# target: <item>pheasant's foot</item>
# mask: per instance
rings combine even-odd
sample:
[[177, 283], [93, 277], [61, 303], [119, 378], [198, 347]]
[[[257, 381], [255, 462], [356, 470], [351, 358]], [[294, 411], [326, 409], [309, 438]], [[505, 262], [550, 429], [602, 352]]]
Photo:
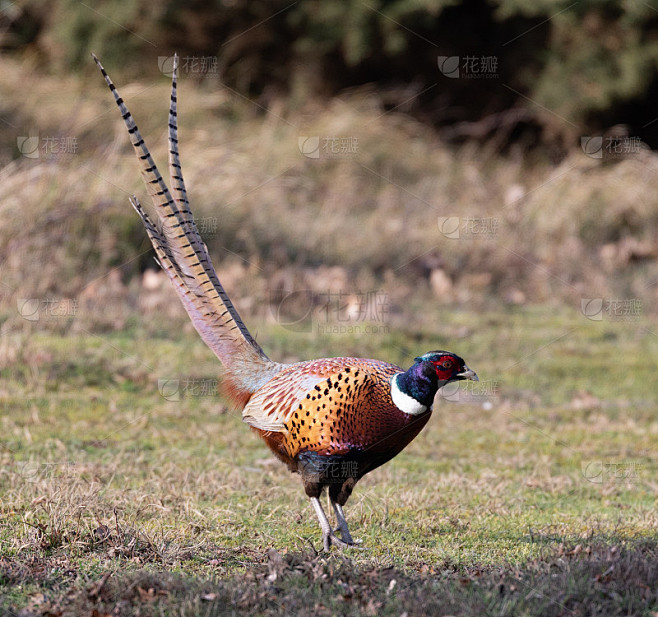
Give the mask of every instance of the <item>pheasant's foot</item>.
[[328, 533], [323, 533], [323, 539], [324, 551], [329, 552], [332, 545], [337, 546], [341, 548], [347, 548], [355, 544], [352, 542], [346, 542], [336, 536], [333, 532], [329, 531]]
[[316, 512], [322, 531], [324, 551], [328, 552], [333, 544], [341, 548], [353, 547], [357, 544], [353, 539], [350, 534], [341, 508], [338, 505], [336, 511], [339, 524], [336, 531], [340, 532], [342, 539], [337, 536], [334, 532], [319, 501], [316, 497], [311, 497], [311, 502]]
[[353, 545], [359, 543], [353, 539], [346, 525], [340, 525], [334, 529], [334, 532], [340, 532], [341, 540], [348, 545]]

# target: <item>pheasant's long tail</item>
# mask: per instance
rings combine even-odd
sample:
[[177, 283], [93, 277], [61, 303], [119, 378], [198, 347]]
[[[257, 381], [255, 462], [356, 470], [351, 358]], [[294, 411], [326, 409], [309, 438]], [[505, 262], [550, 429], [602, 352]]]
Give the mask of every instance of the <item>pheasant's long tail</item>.
[[238, 404], [243, 405], [260, 386], [281, 370], [282, 366], [270, 360], [249, 332], [219, 281], [208, 254], [207, 247], [201, 238], [189, 207], [178, 151], [176, 72], [178, 59], [174, 57], [169, 123], [169, 166], [172, 188], [171, 192], [160, 174], [132, 116], [99, 60], [92, 54], [115, 98], [139, 161], [142, 176], [154, 206], [155, 219], [150, 217], [134, 196], [129, 199], [142, 220], [156, 253], [159, 263], [170, 279], [199, 334], [226, 367], [226, 391]]

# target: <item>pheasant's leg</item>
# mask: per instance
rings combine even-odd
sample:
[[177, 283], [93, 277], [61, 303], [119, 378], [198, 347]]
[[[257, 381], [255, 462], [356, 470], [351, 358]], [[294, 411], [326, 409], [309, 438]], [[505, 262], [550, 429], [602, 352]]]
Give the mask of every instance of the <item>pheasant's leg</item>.
[[329, 551], [332, 544], [342, 547], [348, 546], [348, 544], [337, 537], [332, 531], [329, 521], [319, 500], [315, 497], [311, 497], [311, 502], [314, 508], [322, 529], [323, 539], [323, 544], [325, 551]]
[[335, 514], [338, 525], [333, 532], [340, 531], [342, 540], [349, 544], [353, 544], [354, 543], [349, 532], [342, 508], [342, 507], [337, 504], [332, 497], [329, 489], [326, 494], [327, 496], [327, 503], [330, 509], [333, 509]]
[[330, 499], [330, 502], [333, 508], [338, 524], [337, 530], [340, 531], [341, 537], [343, 541], [349, 545], [356, 544], [352, 537], [349, 531], [347, 522], [345, 518], [342, 506]]

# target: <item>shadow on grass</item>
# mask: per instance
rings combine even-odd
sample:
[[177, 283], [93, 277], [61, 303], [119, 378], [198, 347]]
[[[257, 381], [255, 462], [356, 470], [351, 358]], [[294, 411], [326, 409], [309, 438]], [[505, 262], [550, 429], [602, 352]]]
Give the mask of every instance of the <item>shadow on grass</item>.
[[311, 552], [282, 555], [272, 548], [258, 559], [249, 559], [245, 573], [224, 578], [182, 575], [160, 567], [133, 568], [122, 559], [104, 564], [105, 570], [86, 576], [76, 572], [72, 563], [62, 569], [61, 559], [35, 557], [32, 561], [0, 560], [0, 590], [4, 589], [9, 599], [13, 587], [31, 587], [34, 591], [27, 604], [19, 607], [0, 599], [0, 610], [23, 616], [106, 615], [232, 615], [238, 613], [269, 615], [307, 614], [320, 615], [539, 615], [552, 617], [595, 615], [647, 615], [658, 608], [658, 541], [654, 539], [616, 541], [610, 538], [596, 537], [581, 543], [571, 543], [546, 552], [544, 557], [521, 565], [482, 569], [475, 567], [457, 568], [449, 564], [425, 564], [417, 573], [353, 562], [348, 552], [322, 556]]

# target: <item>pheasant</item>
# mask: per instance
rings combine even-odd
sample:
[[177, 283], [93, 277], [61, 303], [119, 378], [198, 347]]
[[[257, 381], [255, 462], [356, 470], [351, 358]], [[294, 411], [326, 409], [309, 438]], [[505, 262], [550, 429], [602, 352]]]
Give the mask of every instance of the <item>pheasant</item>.
[[[429, 420], [435, 395], [443, 385], [458, 380], [478, 380], [476, 373], [458, 356], [447, 351], [432, 351], [418, 357], [408, 370], [379, 360], [343, 357], [283, 364], [270, 360], [250, 333], [220, 283], [191, 213], [179, 160], [177, 118], [177, 56], [174, 60], [169, 118], [169, 165], [171, 192], [166, 185], [130, 113], [99, 60], [92, 54], [116, 101], [138, 158], [143, 178], [154, 206], [155, 218], [151, 218], [134, 195], [129, 200], [140, 217], [154, 248], [157, 260], [176, 290], [197, 331], [225, 367], [220, 386], [228, 399], [242, 411], [242, 419], [263, 439], [274, 455], [302, 477], [304, 489], [312, 504], [321, 526], [324, 550], [329, 551], [332, 545], [343, 547], [355, 544], [348, 527], [343, 508], [360, 478], [396, 456], [415, 438]], [[321, 503], [320, 498], [325, 489], [338, 526], [333, 530]]]

